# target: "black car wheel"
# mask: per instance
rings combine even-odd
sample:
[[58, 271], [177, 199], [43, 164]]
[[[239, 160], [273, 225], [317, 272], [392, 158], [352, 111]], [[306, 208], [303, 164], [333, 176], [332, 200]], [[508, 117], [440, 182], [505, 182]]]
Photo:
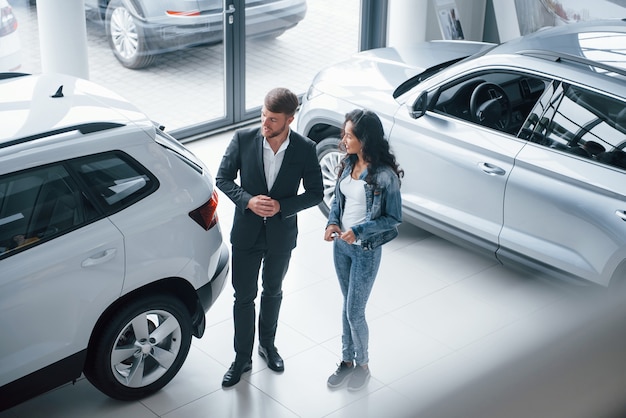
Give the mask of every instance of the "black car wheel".
[[144, 68], [152, 64], [157, 56], [150, 53], [147, 47], [146, 41], [146, 37], [141, 27], [135, 20], [132, 13], [127, 8], [123, 0], [111, 0], [107, 8], [105, 22], [107, 38], [110, 46], [115, 56], [123, 66], [132, 69], [137, 69]]
[[91, 342], [85, 368], [85, 375], [94, 386], [112, 398], [123, 400], [134, 400], [142, 398], [161, 389], [177, 374], [188, 354], [191, 342], [191, 321], [188, 311], [179, 300], [165, 296], [151, 296], [131, 303], [117, 310], [113, 317], [106, 321], [99, 332]]
[[323, 200], [318, 206], [324, 215], [328, 216], [332, 200], [334, 196], [335, 186], [337, 179], [339, 163], [345, 154], [339, 148], [340, 138], [331, 137], [320, 141], [317, 146], [317, 156], [321, 168], [324, 192]]

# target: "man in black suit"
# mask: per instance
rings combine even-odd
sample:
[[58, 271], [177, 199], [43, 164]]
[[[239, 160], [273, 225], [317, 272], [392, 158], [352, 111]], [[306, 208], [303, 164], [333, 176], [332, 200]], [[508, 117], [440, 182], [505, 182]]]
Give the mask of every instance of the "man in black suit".
[[[318, 204], [323, 198], [322, 179], [314, 142], [290, 130], [289, 126], [299, 105], [297, 96], [287, 89], [275, 88], [266, 95], [261, 118], [261, 127], [237, 131], [223, 156], [216, 178], [216, 184], [236, 205], [233, 224], [230, 237], [232, 246], [232, 282], [234, 290], [234, 348], [237, 356], [222, 380], [223, 387], [229, 387], [239, 382], [241, 375], [251, 369], [253, 347], [255, 332], [255, 300], [258, 289], [258, 275], [262, 265], [262, 289], [259, 314], [259, 354], [267, 363], [271, 370], [283, 372], [284, 364], [274, 344], [278, 318], [282, 297], [282, 282], [288, 268], [291, 252], [296, 246], [297, 232], [297, 212]], [[235, 181], [239, 175], [239, 184]], [[300, 192], [301, 181], [303, 188]]]

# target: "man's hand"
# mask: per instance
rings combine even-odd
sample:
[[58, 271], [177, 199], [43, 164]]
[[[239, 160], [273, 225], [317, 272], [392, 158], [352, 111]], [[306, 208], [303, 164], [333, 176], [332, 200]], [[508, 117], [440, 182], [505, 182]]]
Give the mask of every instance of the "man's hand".
[[248, 203], [247, 208], [259, 216], [267, 218], [276, 215], [280, 210], [280, 203], [268, 196], [262, 195], [258, 195], [251, 198]]

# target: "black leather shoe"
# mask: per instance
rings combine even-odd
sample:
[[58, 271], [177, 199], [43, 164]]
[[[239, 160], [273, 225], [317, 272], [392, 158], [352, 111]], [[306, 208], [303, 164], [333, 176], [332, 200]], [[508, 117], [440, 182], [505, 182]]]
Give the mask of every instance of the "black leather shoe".
[[233, 362], [228, 370], [225, 374], [223, 378], [222, 385], [224, 387], [230, 387], [234, 385], [240, 381], [242, 374], [251, 370], [252, 366], [251, 361], [248, 361], [243, 363]]
[[261, 357], [266, 361], [269, 368], [274, 371], [279, 372], [284, 371], [284, 364], [283, 360], [277, 351], [275, 347], [270, 348], [266, 348], [259, 346], [258, 352]]

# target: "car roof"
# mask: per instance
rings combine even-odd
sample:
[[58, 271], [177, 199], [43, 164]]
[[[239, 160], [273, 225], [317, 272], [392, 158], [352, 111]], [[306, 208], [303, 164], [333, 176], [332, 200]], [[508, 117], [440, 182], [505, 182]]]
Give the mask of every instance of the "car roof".
[[580, 58], [579, 62], [586, 60], [597, 63], [606, 69], [615, 68], [626, 72], [626, 54], [624, 54], [624, 45], [626, 45], [626, 19], [601, 19], [581, 22], [560, 26], [545, 28], [525, 36], [508, 41], [493, 48], [486, 54], [528, 54], [544, 52], [543, 57], [556, 59], [561, 58]]
[[50, 74], [34, 75], [15, 73], [0, 73], [0, 144], [1, 148], [61, 133], [70, 132], [81, 134], [135, 124], [144, 128], [154, 125], [141, 111], [121, 96], [90, 81], [63, 74]]

